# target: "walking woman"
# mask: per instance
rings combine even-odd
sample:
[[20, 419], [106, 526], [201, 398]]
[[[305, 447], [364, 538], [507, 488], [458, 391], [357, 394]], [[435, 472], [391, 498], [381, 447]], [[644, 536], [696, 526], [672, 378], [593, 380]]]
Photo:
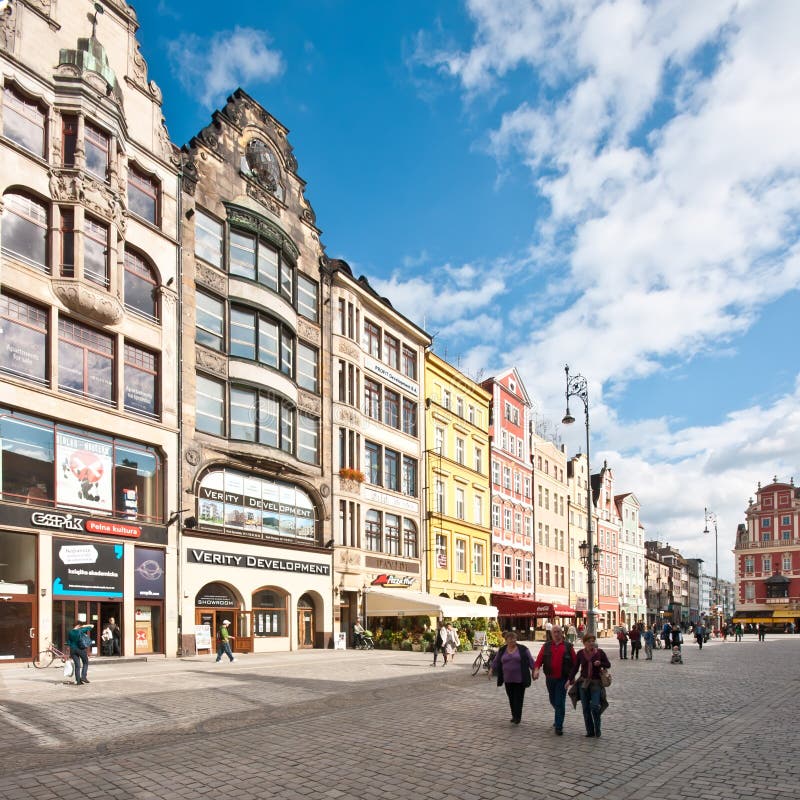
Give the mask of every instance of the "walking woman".
[[534, 662], [530, 652], [526, 646], [517, 643], [517, 633], [513, 631], [504, 632], [505, 644], [498, 651], [492, 663], [489, 675], [497, 675], [497, 686], [504, 685], [512, 714], [511, 723], [518, 725], [521, 719], [525, 691], [531, 684], [531, 674], [534, 667]]
[[584, 648], [577, 653], [577, 659], [570, 673], [568, 685], [574, 684], [578, 675], [579, 698], [581, 702], [587, 737], [601, 738], [601, 713], [607, 705], [605, 697], [605, 692], [600, 679], [602, 670], [610, 669], [610, 662], [605, 652], [597, 647], [595, 635], [588, 633], [583, 636]]

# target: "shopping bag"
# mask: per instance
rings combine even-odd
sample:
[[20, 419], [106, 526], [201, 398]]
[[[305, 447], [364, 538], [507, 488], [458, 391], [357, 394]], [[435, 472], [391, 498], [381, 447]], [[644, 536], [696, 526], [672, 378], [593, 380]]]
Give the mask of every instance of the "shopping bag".
[[65, 678], [72, 678], [74, 675], [74, 662], [70, 659], [64, 662], [63, 673]]

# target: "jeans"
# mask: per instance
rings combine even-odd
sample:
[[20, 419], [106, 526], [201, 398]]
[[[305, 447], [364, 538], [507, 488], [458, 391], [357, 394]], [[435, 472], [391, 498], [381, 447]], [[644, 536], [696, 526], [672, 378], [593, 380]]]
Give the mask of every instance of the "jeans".
[[70, 654], [74, 664], [74, 675], [76, 683], [79, 684], [87, 678], [88, 668], [88, 657], [87, 652], [84, 648], [83, 650], [73, 650]]
[[549, 697], [549, 701], [555, 712], [554, 727], [558, 730], [562, 730], [565, 716], [566, 688], [566, 678], [554, 678], [546, 677], [546, 685]]
[[652, 656], [653, 650], [652, 645], [645, 643], [644, 648], [646, 660], [652, 660]]
[[579, 696], [581, 701], [585, 726], [588, 735], [596, 736], [600, 736], [601, 726], [600, 720], [601, 716], [601, 685], [599, 680], [592, 680], [586, 688], [583, 681], [579, 681]]
[[217, 656], [216, 660], [218, 663], [221, 659], [223, 654], [227, 655], [230, 661], [234, 660], [229, 641], [225, 640], [218, 643], [217, 650]]
[[525, 685], [521, 683], [504, 683], [505, 689], [507, 694], [512, 715], [512, 720], [518, 723], [521, 719], [525, 691], [526, 689]]
[[622, 660], [627, 658], [627, 641], [619, 641], [619, 656]]
[[638, 660], [639, 656], [639, 652], [641, 648], [640, 642], [631, 642], [631, 658]]

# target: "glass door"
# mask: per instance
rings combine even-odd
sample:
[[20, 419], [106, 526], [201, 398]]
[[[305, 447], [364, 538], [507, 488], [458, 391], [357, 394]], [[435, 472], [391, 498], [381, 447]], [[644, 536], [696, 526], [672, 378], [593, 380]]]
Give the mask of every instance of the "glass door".
[[12, 596], [0, 594], [0, 660], [30, 660], [34, 652], [34, 646], [37, 640], [34, 627], [35, 595], [20, 595]]
[[313, 602], [308, 595], [303, 595], [298, 601], [298, 647], [303, 648], [314, 648], [314, 609]]

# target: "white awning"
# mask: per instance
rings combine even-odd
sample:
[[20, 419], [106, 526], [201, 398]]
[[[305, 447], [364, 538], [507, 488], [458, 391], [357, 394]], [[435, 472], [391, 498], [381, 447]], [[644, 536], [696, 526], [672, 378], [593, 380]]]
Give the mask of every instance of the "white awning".
[[469, 617], [496, 618], [499, 612], [495, 606], [474, 603], [418, 592], [380, 588], [369, 588], [366, 594], [366, 613], [368, 617], [421, 615], [471, 618]]

